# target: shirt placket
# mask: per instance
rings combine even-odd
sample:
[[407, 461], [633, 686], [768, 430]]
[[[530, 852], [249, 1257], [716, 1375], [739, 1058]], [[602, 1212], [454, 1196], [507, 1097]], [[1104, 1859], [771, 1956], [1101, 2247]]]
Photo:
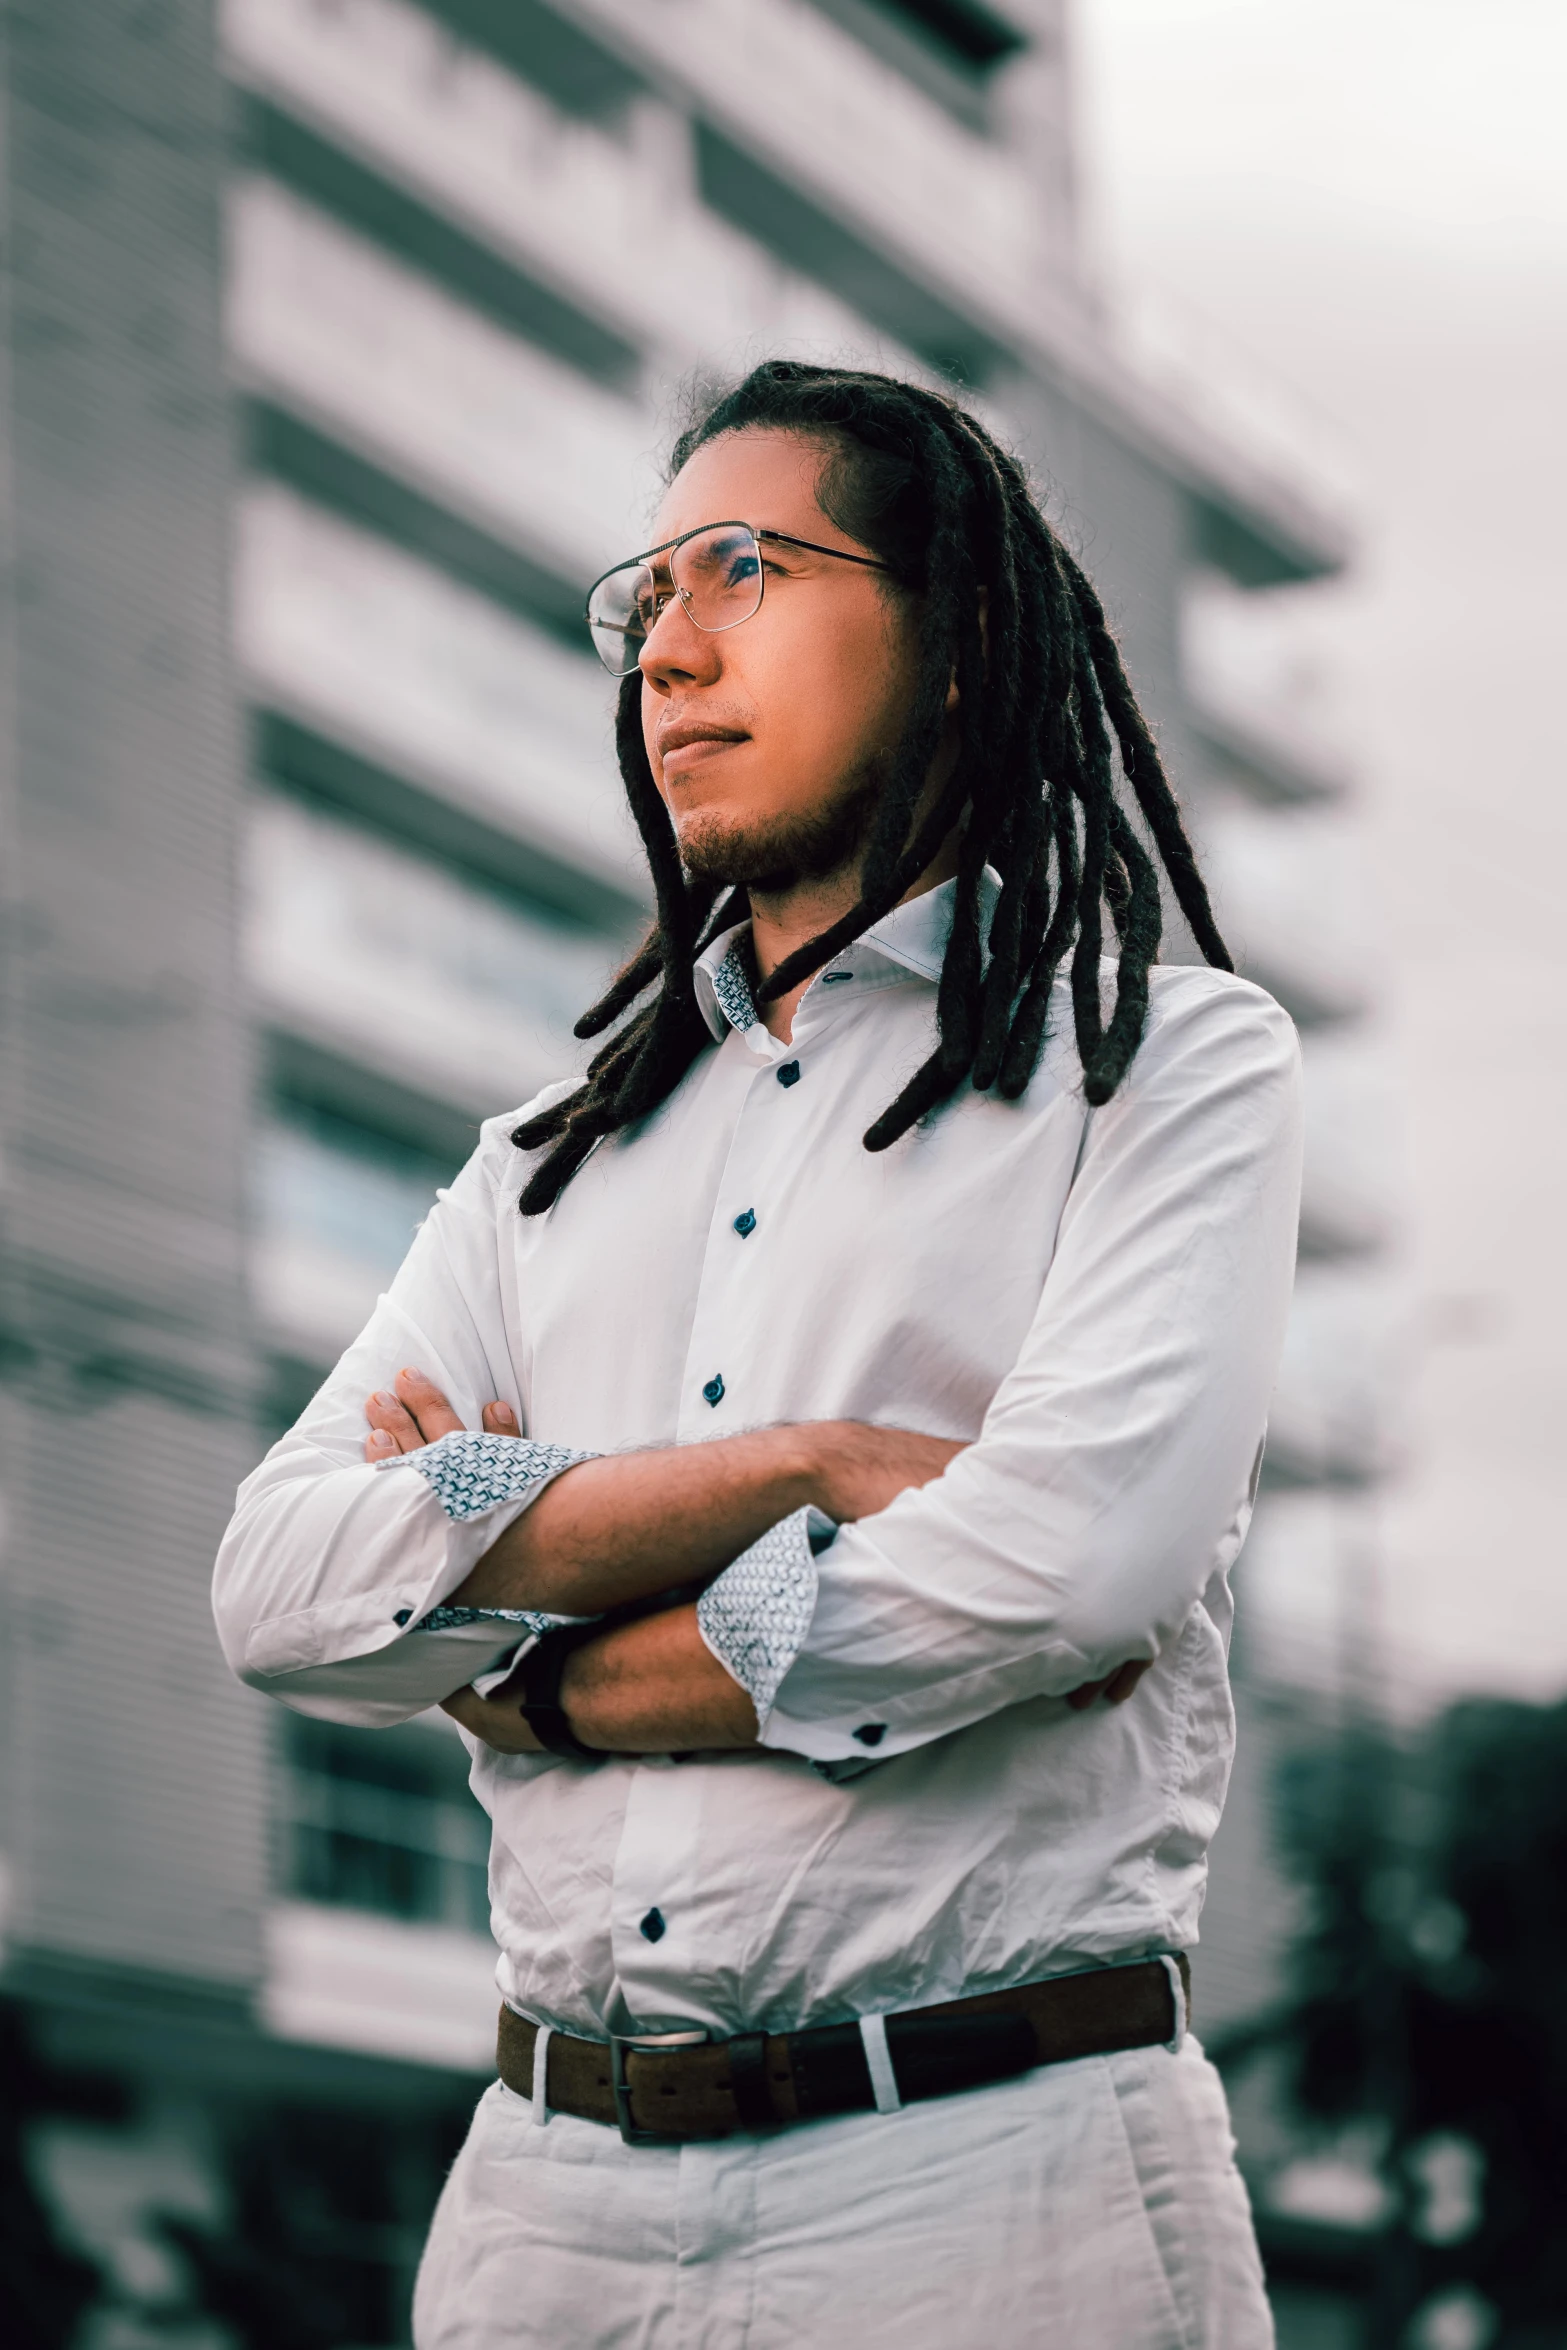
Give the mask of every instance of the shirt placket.
[[[652, 1756], [637, 1766], [612, 1875], [611, 1930], [617, 1983], [627, 2028], [649, 2030], [718, 2023], [705, 1993], [715, 1976], [732, 1970], [734, 1952], [713, 1949], [697, 1928], [702, 1807], [709, 1774]], [[728, 1075], [740, 1090], [734, 1128], [705, 1246], [677, 1419], [676, 1440], [684, 1444], [730, 1433], [745, 1425], [744, 1316], [755, 1322], [755, 1305], [748, 1307], [745, 1272], [760, 1265], [753, 1245], [765, 1226], [765, 1164], [773, 1134], [769, 1114], [784, 1107], [800, 1083], [799, 1058], [758, 1024], [727, 1049], [742, 1060]]]
[[793, 1109], [802, 1075], [800, 1054], [776, 1040], [759, 1024], [747, 1033], [745, 1049], [754, 1067], [739, 1109], [705, 1247], [677, 1413], [677, 1442], [694, 1442], [738, 1431], [755, 1422], [745, 1391], [745, 1362], [755, 1342], [755, 1290], [765, 1251], [759, 1244], [766, 1222], [766, 1163], [776, 1139], [776, 1120]]
[[[795, 1121], [812, 1116], [812, 1083], [855, 971], [835, 963], [803, 997], [789, 1045], [775, 1039], [759, 1021], [731, 1037], [724, 1049], [745, 1059], [729, 1078], [741, 1087], [731, 1139], [705, 1245], [677, 1418], [677, 1442], [694, 1442], [738, 1432], [758, 1422], [747, 1375], [764, 1340], [767, 1309], [768, 1230], [779, 1145]], [[656, 1756], [638, 1766], [614, 1866], [612, 1936], [618, 1988], [629, 2028], [646, 2030], [720, 2024], [710, 2002], [711, 1985], [738, 1972], [738, 1949], [713, 1947], [711, 1921], [698, 1928], [702, 1807], [711, 1775]]]

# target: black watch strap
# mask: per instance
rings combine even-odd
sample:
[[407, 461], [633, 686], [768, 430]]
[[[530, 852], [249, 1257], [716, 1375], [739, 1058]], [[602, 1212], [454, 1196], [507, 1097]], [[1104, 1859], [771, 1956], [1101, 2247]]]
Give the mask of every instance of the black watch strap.
[[518, 1711], [547, 1751], [563, 1757], [597, 1762], [604, 1758], [600, 1751], [587, 1746], [575, 1736], [560, 1698], [560, 1682], [567, 1658], [579, 1646], [603, 1629], [597, 1622], [559, 1627], [542, 1635], [522, 1663], [522, 1693]]

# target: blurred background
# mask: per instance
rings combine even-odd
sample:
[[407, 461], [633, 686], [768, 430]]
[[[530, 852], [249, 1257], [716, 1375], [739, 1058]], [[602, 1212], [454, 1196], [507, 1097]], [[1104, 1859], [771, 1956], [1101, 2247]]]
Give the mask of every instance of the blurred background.
[[393, 2350], [432, 2199], [490, 2064], [494, 2013], [481, 1820], [445, 1717], [371, 1735], [287, 1717], [226, 1679], [205, 1588], [235, 1484], [351, 1336], [483, 1117], [570, 1065], [569, 1021], [639, 926], [646, 893], [612, 765], [607, 688], [579, 621], [585, 583], [643, 541], [682, 384], [785, 350], [954, 381], [1018, 450], [1103, 591], [1204, 848], [1227, 935], [1303, 1031], [1310, 1127], [1298, 1290], [1256, 1526], [1238, 1571], [1240, 1751], [1196, 1967], [1198, 2027], [1226, 2069], [1285, 2350], [1510, 2350], [1567, 2343], [1567, 1615], [1562, 1280], [1564, 478], [1556, 447], [1567, 405], [1567, 14], [1548, 0], [349, 0], [10, 0], [1, 12], [0, 610], [0, 2327], [24, 2350]]

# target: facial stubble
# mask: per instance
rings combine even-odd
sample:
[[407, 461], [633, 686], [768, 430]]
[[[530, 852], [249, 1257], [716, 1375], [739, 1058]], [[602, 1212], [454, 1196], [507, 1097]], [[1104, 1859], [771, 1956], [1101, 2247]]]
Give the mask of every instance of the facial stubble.
[[729, 887], [743, 887], [774, 896], [808, 883], [819, 883], [858, 866], [869, 839], [886, 780], [886, 761], [873, 760], [846, 782], [832, 800], [809, 809], [780, 813], [747, 821], [713, 810], [701, 811], [676, 829], [682, 860], [690, 874]]

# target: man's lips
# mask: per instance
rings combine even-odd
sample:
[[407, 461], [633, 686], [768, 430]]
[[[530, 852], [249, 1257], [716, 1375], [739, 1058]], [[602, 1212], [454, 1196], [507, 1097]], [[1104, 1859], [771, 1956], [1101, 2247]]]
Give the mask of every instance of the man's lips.
[[695, 721], [672, 725], [661, 731], [658, 737], [658, 750], [661, 764], [667, 769], [671, 761], [678, 759], [681, 765], [690, 765], [722, 749], [732, 747], [749, 739], [744, 731]]

